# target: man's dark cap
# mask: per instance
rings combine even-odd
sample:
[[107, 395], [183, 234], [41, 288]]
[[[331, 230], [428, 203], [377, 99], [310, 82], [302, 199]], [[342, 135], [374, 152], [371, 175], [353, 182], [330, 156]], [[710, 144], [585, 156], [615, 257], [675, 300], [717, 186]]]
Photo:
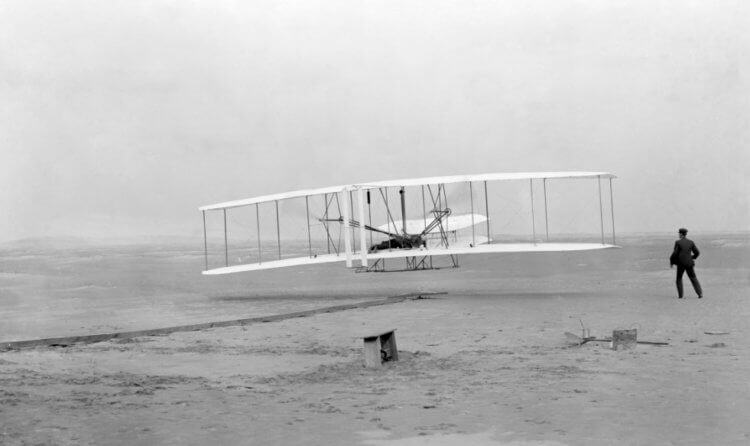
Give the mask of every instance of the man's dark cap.
[[680, 234], [685, 235], [689, 232], [688, 231], [686, 228], [680, 228], [678, 231]]

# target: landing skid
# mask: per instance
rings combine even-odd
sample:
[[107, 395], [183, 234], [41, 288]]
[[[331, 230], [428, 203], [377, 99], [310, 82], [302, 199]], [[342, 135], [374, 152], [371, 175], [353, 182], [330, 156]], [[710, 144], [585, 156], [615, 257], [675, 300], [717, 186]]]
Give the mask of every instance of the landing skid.
[[437, 270], [445, 268], [459, 268], [458, 255], [449, 255], [450, 260], [449, 264], [440, 266], [433, 263], [433, 256], [420, 256], [404, 257], [406, 264], [404, 268], [387, 268], [386, 265], [385, 259], [376, 259], [373, 264], [366, 267], [362, 266], [356, 268], [354, 272], [401, 272], [427, 270]]

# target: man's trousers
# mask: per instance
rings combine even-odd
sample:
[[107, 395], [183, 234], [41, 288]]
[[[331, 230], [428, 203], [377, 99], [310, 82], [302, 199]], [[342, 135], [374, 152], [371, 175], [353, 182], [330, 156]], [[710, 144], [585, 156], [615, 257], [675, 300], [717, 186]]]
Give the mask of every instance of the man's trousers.
[[678, 295], [681, 299], [683, 296], [683, 285], [682, 281], [683, 275], [686, 271], [694, 289], [700, 298], [702, 295], [702, 289], [700, 284], [695, 273], [693, 266], [685, 266], [677, 265], [676, 285], [678, 291]]

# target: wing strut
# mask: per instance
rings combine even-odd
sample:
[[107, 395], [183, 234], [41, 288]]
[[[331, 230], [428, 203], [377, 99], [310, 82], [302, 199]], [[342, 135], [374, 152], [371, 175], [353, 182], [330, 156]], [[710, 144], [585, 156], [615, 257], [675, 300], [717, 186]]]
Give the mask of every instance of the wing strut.
[[225, 252], [225, 261], [227, 267], [228, 265], [228, 241], [227, 228], [227, 224], [226, 209], [223, 209], [224, 230]]
[[423, 206], [423, 216], [424, 224], [425, 228], [427, 226], [426, 215], [425, 197], [424, 190], [424, 185], [421, 185], [422, 204]]
[[262, 256], [261, 245], [260, 232], [259, 211], [259, 204], [257, 203], [255, 204], [256, 210], [256, 221], [257, 229], [258, 251], [258, 263], [261, 264], [262, 262]]
[[474, 224], [475, 226], [474, 215], [473, 194], [473, 188], [472, 183], [473, 182], [469, 181], [470, 196], [471, 212], [472, 234], [472, 246], [476, 246], [475, 235], [475, 231]]
[[441, 226], [441, 232], [443, 232], [442, 227], [442, 219], [450, 215], [452, 211], [449, 209], [442, 210], [434, 210], [433, 213], [435, 217], [431, 223], [418, 235], [422, 237], [439, 225]]
[[278, 200], [275, 200], [276, 220], [277, 233], [277, 237], [278, 255], [280, 261], [281, 259], [281, 249], [280, 230], [279, 213], [278, 204]]
[[490, 244], [492, 240], [490, 234], [490, 220], [488, 204], [488, 196], [487, 181], [485, 180], [484, 182], [485, 200], [486, 219], [487, 235], [488, 244]]
[[610, 205], [611, 209], [612, 225], [613, 241], [613, 245], [616, 245], [615, 230], [615, 221], [614, 210], [613, 195], [612, 182], [612, 178], [609, 178], [610, 194]]
[[206, 216], [205, 211], [206, 210], [202, 211], [203, 220], [204, 238], [204, 248], [205, 266], [205, 270], [208, 270], [208, 264], [207, 243], [207, 235], [206, 220]]
[[406, 219], [405, 193], [405, 191], [404, 187], [401, 187], [399, 191], [400, 197], [401, 206], [402, 218], [402, 232], [405, 236], [407, 234]]
[[[442, 190], [442, 194], [445, 204], [445, 208], [448, 209], [449, 207], [445, 186], [446, 185], [442, 184], [440, 185], [439, 186], [439, 191]], [[447, 220], [445, 229], [446, 231], [450, 231], [449, 224]]]
[[350, 232], [350, 214], [349, 216], [350, 209], [350, 205], [348, 202], [350, 199], [349, 192], [348, 194], [346, 190], [342, 191], [343, 205], [343, 219], [344, 229], [343, 227], [344, 236], [346, 267], [351, 269], [352, 265], [352, 250]]
[[[371, 207], [371, 200], [370, 191], [368, 190], [367, 189], [366, 193], [368, 209], [368, 223], [371, 227], [372, 226]], [[370, 233], [370, 247], [371, 245], [372, 247], [373, 243], [372, 233]]]
[[600, 218], [601, 236], [603, 246], [605, 243], [604, 237], [604, 232], [603, 209], [602, 199], [601, 186], [601, 176], [598, 176], [597, 179], [598, 189], [598, 193], [600, 209]]
[[328, 194], [324, 194], [325, 208], [324, 214], [324, 218], [320, 220], [323, 224], [326, 232], [327, 238], [327, 251], [329, 255], [331, 252], [331, 247], [332, 245], [337, 256], [339, 251], [336, 243], [334, 243], [329, 230], [328, 224], [327, 222], [331, 220], [328, 218], [328, 213], [329, 205], [333, 200], [332, 198], [330, 203], [328, 199]]
[[393, 224], [393, 227], [395, 231], [399, 230], [394, 220], [390, 211], [388, 196], [388, 191], [386, 187], [386, 190], [385, 195], [382, 190], [383, 189], [379, 189], [380, 193], [383, 198], [385, 202], [388, 221], [389, 226], [388, 227], [390, 232], [390, 225]]
[[[331, 237], [329, 232], [327, 223], [323, 221], [325, 232], [326, 230], [327, 238], [327, 251], [329, 255], [330, 253], [330, 245]], [[323, 218], [327, 220], [328, 218], [328, 194], [323, 194], [324, 202], [325, 203], [324, 216]]]
[[[360, 229], [360, 251], [361, 263], [360, 267], [367, 268], [368, 265], [367, 254], [368, 250], [366, 245], [367, 241], [364, 225]], [[358, 197], [359, 217], [360, 221], [364, 221], [364, 190], [360, 187], [358, 190]]]
[[[349, 190], [348, 193], [349, 197], [350, 213], [351, 218], [355, 217], [354, 216], [354, 206], [353, 191]], [[354, 242], [354, 236], [353, 231], [352, 233], [347, 235], [352, 236], [352, 242]], [[352, 245], [354, 250], [356, 245], [353, 243]], [[345, 193], [347, 191], [345, 191], [341, 193]]]
[[305, 196], [306, 209], [307, 231], [308, 235], [308, 239], [309, 257], [313, 258], [312, 257], [311, 240], [310, 228], [309, 207], [309, 196]]
[[547, 178], [543, 179], [544, 201], [545, 222], [546, 240], [548, 243], [549, 241], [549, 237], [548, 218], [547, 197], [547, 188], [546, 186], [547, 182]]
[[533, 185], [533, 179], [530, 179], [530, 193], [531, 205], [532, 227], [532, 234], [533, 238], [532, 243], [536, 246], [535, 222], [534, 209]]
[[[442, 198], [441, 191], [443, 190], [442, 185], [438, 185], [437, 197], [433, 194], [430, 185], [427, 185], [433, 204], [433, 212], [437, 217], [437, 212], [443, 210], [442, 205]], [[436, 218], [430, 226], [433, 230], [436, 224], [439, 229], [441, 237], [441, 241], [447, 249], [449, 247], [449, 243], [447, 234], [445, 229], [442, 224], [441, 218]], [[446, 199], [446, 209], [450, 214], [450, 209], [447, 209], [447, 197]]]

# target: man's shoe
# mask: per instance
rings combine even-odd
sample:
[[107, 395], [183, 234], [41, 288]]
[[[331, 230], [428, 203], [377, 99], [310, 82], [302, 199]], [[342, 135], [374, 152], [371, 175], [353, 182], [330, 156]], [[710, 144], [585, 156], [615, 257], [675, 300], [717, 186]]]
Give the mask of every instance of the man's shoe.
[[678, 299], [683, 299], [683, 296], [678, 296]]
[[701, 295], [699, 295], [698, 298], [700, 299], [704, 296]]

